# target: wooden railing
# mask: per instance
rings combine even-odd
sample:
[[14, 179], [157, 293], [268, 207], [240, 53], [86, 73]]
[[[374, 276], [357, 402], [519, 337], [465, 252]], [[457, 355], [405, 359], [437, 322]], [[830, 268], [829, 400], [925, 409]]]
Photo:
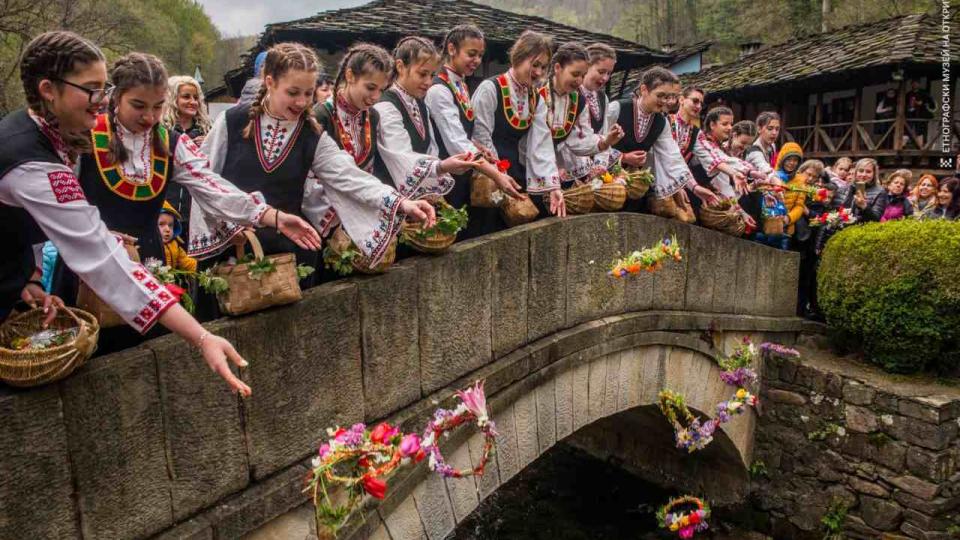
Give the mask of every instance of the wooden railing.
[[[860, 156], [881, 156], [903, 154], [919, 155], [941, 153], [940, 134], [940, 123], [936, 120], [904, 118], [898, 131], [898, 120], [889, 119], [793, 126], [785, 128], [782, 134], [783, 142], [797, 142], [807, 156], [814, 157], [835, 157], [852, 154]], [[960, 121], [954, 120], [952, 124], [952, 144], [960, 144]], [[897, 132], [901, 130], [903, 134], [898, 137]]]

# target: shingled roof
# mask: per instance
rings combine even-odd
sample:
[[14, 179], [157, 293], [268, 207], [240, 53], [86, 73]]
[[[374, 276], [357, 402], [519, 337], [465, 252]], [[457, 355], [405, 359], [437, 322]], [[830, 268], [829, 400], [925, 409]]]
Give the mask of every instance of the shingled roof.
[[[762, 49], [739, 60], [683, 76], [683, 84], [700, 86], [712, 94], [719, 94], [770, 87], [787, 83], [817, 83], [832, 75], [855, 77], [867, 70], [897, 66], [937, 65], [941, 63], [942, 38], [940, 13], [934, 14], [910, 15], [886, 19], [870, 23], [844, 27], [833, 31], [801, 37]], [[950, 42], [956, 43], [958, 34], [958, 12], [954, 10], [951, 20]], [[952, 62], [960, 61], [960, 54], [955, 46], [951, 49]]]
[[[554, 22], [544, 18], [514, 13], [466, 0], [376, 0], [358, 7], [326, 11], [311, 17], [267, 26], [254, 50], [261, 50], [274, 43], [293, 40], [316, 46], [324, 45], [328, 48], [344, 48], [359, 40], [370, 41], [390, 47], [401, 37], [408, 35], [428, 36], [439, 42], [449, 29], [459, 24], [470, 23], [477, 25], [485, 34], [488, 56], [503, 60], [509, 47], [524, 30], [531, 29], [551, 35], [558, 42], [577, 40], [587, 43], [602, 42], [614, 48], [618, 54], [618, 68], [636, 67], [669, 60], [673, 55], [631, 41]], [[231, 87], [236, 86], [237, 80], [250, 75], [252, 56], [245, 59], [243, 67], [226, 74]]]

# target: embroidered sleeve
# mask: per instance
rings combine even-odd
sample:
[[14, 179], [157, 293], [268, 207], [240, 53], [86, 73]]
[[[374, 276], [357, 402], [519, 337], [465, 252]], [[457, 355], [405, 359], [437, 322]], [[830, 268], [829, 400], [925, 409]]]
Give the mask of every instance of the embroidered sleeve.
[[450, 91], [443, 85], [435, 84], [427, 92], [425, 99], [431, 117], [437, 128], [434, 132], [434, 142], [437, 135], [441, 136], [445, 147], [452, 155], [468, 152], [475, 154], [479, 153], [477, 149], [467, 136], [459, 119], [459, 108]]
[[322, 183], [311, 170], [307, 176], [305, 184], [304, 197], [301, 208], [302, 213], [319, 232], [322, 237], [326, 237], [340, 221], [329, 199], [324, 192]]
[[530, 127], [528, 132], [521, 141], [521, 145], [524, 145], [527, 176], [527, 192], [533, 194], [542, 193], [560, 189], [560, 180], [552, 138], [547, 120], [547, 107], [543, 100], [537, 100], [537, 107]]
[[493, 81], [485, 80], [478, 87], [473, 97], [473, 102], [476, 119], [474, 126], [473, 139], [476, 143], [488, 149], [498, 158], [496, 149], [493, 143], [493, 132], [498, 105], [498, 97], [496, 88]]
[[221, 114], [214, 123], [211, 130], [205, 137], [200, 151], [209, 158], [209, 168], [213, 171], [219, 174], [223, 171], [224, 161], [226, 156], [228, 139], [227, 135], [226, 114]]
[[311, 189], [308, 193], [311, 199], [303, 201], [305, 212], [309, 210], [308, 220], [320, 224], [325, 217], [319, 213], [324, 206], [319, 197], [325, 197], [335, 211], [347, 233], [364, 255], [370, 258], [372, 267], [379, 263], [391, 241], [398, 234], [403, 215], [398, 211], [403, 198], [397, 191], [381, 182], [375, 177], [359, 169], [350, 155], [339, 148], [325, 132], [320, 136], [315, 155], [312, 170], [323, 186], [323, 190]]
[[711, 141], [706, 136], [704, 131], [700, 130], [697, 135], [697, 139], [693, 149], [694, 154], [709, 176], [713, 176], [716, 172], [717, 167], [725, 161], [726, 157], [724, 153]]
[[402, 115], [392, 103], [380, 102], [374, 106], [379, 114], [380, 120], [377, 136], [379, 156], [389, 172], [399, 192], [406, 198], [418, 199], [426, 195], [444, 195], [452, 189], [455, 180], [449, 175], [438, 175], [439, 159], [435, 156], [415, 153], [408, 133], [404, 127]]
[[0, 203], [25, 209], [59, 250], [66, 264], [129, 324], [142, 333], [147, 332], [164, 312], [177, 301], [143, 266], [130, 260], [119, 239], [111, 234], [101, 220], [97, 208], [87, 203], [80, 185], [71, 170], [62, 164], [32, 162], [21, 165], [7, 174], [0, 183]]
[[746, 154], [745, 160], [757, 170], [766, 175], [773, 171], [773, 170], [763, 153], [759, 149], [754, 149]]
[[673, 195], [689, 184], [691, 188], [695, 185], [695, 181], [686, 163], [683, 159], [676, 141], [674, 140], [668, 127], [664, 127], [648, 155], [648, 164], [652, 167], [655, 178], [654, 191], [657, 198], [662, 199]]

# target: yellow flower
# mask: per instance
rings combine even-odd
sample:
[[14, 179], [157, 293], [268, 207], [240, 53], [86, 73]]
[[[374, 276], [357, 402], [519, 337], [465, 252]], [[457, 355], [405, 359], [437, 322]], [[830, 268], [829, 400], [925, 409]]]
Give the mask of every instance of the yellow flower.
[[685, 515], [680, 519], [680, 525], [681, 527], [685, 527], [689, 525], [689, 517]]
[[605, 172], [604, 174], [603, 172], [602, 178], [604, 183], [610, 183], [613, 181], [613, 177], [609, 172]]
[[673, 522], [672, 524], [671, 522], [670, 529], [671, 531], [675, 532], [679, 529], [679, 525], [677, 522]]
[[743, 399], [745, 398], [747, 393], [745, 389], [742, 388], [737, 391], [736, 395], [737, 399]]

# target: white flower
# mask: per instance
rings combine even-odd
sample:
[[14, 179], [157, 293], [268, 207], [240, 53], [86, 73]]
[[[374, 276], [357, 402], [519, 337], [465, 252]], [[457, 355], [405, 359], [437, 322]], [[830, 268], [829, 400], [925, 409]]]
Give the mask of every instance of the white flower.
[[893, 424], [893, 416], [889, 414], [883, 414], [885, 415], [881, 415], [881, 422], [885, 425], [889, 426]]
[[844, 427], [840, 426], [837, 430], [836, 432], [838, 436], [842, 437], [846, 435], [846, 431]]
[[823, 401], [824, 397], [824, 396], [814, 392], [812, 393], [811, 394], [811, 401], [814, 405], [818, 405]]
[[428, 465], [431, 470], [435, 470], [437, 465], [436, 456], [432, 453], [430, 453], [428, 461]]
[[490, 197], [492, 203], [496, 206], [501, 205], [504, 200], [504, 196], [502, 192], [498, 190], [492, 193]]
[[311, 462], [312, 468], [316, 468], [320, 466], [320, 464], [321, 460], [320, 460], [319, 456], [313, 458]]
[[595, 264], [595, 260], [590, 260], [588, 264], [591, 265]]
[[603, 183], [602, 179], [598, 178], [594, 178], [591, 183], [592, 189], [596, 190], [600, 189], [603, 185]]
[[805, 423], [809, 421], [809, 417], [805, 415], [801, 415], [800, 418], [803, 423]]

